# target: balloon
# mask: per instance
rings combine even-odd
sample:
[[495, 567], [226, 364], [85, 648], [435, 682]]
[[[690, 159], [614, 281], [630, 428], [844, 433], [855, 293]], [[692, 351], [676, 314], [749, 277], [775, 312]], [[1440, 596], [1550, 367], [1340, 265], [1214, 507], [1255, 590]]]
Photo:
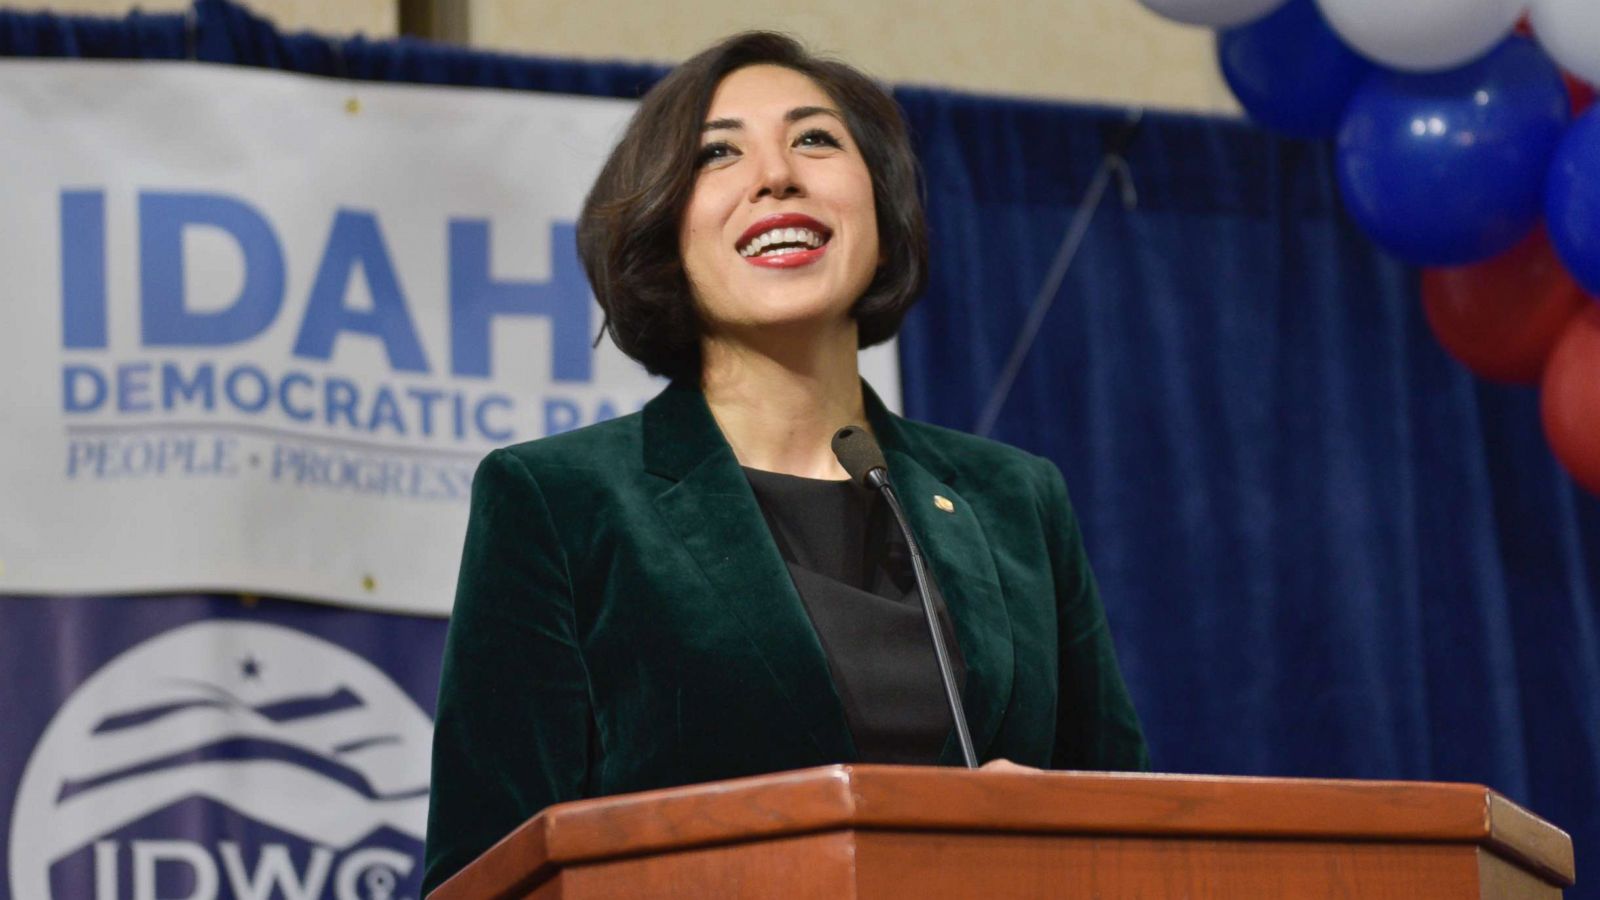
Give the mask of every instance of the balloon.
[[1254, 23], [1220, 32], [1217, 39], [1218, 58], [1224, 77], [1251, 118], [1259, 124], [1290, 136], [1308, 138], [1332, 137], [1352, 94], [1373, 68], [1366, 60], [1349, 50], [1325, 23], [1313, 0], [1294, 0]]
[[1533, 29], [1540, 43], [1561, 67], [1590, 83], [1600, 83], [1600, 3], [1595, 0], [1533, 0], [1530, 15]]
[[1581, 116], [1561, 142], [1550, 167], [1546, 193], [1546, 211], [1552, 239], [1560, 255], [1581, 285], [1591, 293], [1600, 294], [1600, 106]]
[[1588, 306], [1588, 299], [1563, 268], [1542, 226], [1510, 251], [1487, 261], [1466, 267], [1429, 269], [1423, 273], [1422, 292], [1425, 313], [1432, 330], [1445, 349], [1481, 377], [1496, 381], [1537, 384], [1553, 346], [1575, 316]]
[[1593, 86], [1567, 73], [1562, 74], [1571, 99], [1571, 108], [1574, 115], [1580, 115], [1595, 104], [1600, 95]]
[[1237, 26], [1261, 17], [1271, 12], [1283, 4], [1286, 0], [1139, 0], [1143, 5], [1162, 16], [1186, 24], [1222, 28]]
[[1547, 440], [1553, 452], [1572, 477], [1591, 493], [1600, 495], [1600, 305], [1591, 304], [1580, 316], [1573, 320], [1557, 344], [1547, 364], [1541, 387], [1541, 415]]
[[1378, 243], [1398, 257], [1421, 265], [1450, 266], [1483, 260], [1509, 249], [1527, 234], [1540, 214], [1547, 168], [1569, 117], [1569, 100], [1557, 69], [1530, 40], [1513, 36], [1480, 62], [1442, 74], [1416, 75], [1380, 71], [1368, 78], [1351, 99], [1339, 131], [1336, 163], [1342, 195], [1353, 218]]
[[1332, 28], [1355, 50], [1390, 68], [1409, 71], [1440, 71], [1466, 64], [1482, 56], [1513, 30], [1528, 0], [1316, 0]]
[[[1582, 114], [1600, 98], [1595, 89], [1589, 82], [1574, 75], [1569, 71], [1563, 71], [1563, 78], [1571, 99], [1571, 108], [1574, 116]], [[1516, 26], [1515, 33], [1530, 38], [1537, 38], [1532, 21], [1525, 15]], [[1554, 56], [1549, 43], [1541, 42], [1545, 50]]]

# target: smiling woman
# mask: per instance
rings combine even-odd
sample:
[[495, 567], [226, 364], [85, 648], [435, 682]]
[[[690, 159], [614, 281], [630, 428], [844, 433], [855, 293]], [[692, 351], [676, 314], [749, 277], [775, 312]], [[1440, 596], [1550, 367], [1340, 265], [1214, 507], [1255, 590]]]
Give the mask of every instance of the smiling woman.
[[[927, 249], [916, 164], [896, 104], [879, 86], [846, 64], [814, 58], [785, 36], [748, 32], [686, 61], [646, 96], [587, 199], [578, 229], [579, 249], [613, 341], [672, 385], [637, 414], [491, 453], [477, 473], [437, 712], [425, 889], [436, 886], [529, 817], [555, 802], [839, 762], [958, 764], [962, 758], [926, 622], [938, 621], [978, 760], [1057, 768], [1138, 769], [1149, 764], [1065, 487], [1053, 464], [1010, 447], [893, 416], [858, 377], [857, 350], [891, 337], [925, 282]], [[878, 495], [848, 477], [829, 441], [846, 424], [874, 434], [927, 561], [933, 617], [924, 620], [907, 546]]]
[[[618, 345], [653, 372], [677, 378], [700, 376], [703, 321], [689, 288], [693, 236], [730, 238], [714, 249], [730, 249], [742, 235], [705, 234], [714, 217], [742, 217], [743, 227], [757, 224], [751, 213], [819, 215], [817, 190], [831, 203], [847, 200], [869, 219], [883, 252], [871, 268], [868, 285], [856, 291], [851, 307], [862, 348], [890, 339], [926, 282], [926, 238], [917, 167], [897, 105], [881, 88], [845, 64], [810, 56], [792, 39], [771, 33], [748, 33], [732, 38], [680, 65], [649, 93], [590, 193], [579, 226], [579, 250], [607, 319], [607, 329]], [[785, 183], [775, 187], [761, 182], [772, 176]]]
[[724, 78], [713, 96], [698, 158], [699, 174], [681, 225], [680, 252], [702, 324], [711, 340], [705, 343], [708, 360], [781, 325], [784, 341], [816, 344], [833, 340], [853, 355], [858, 343], [851, 308], [875, 275], [879, 246], [870, 174], [841, 115], [814, 81], [790, 69], [768, 64], [743, 68]]

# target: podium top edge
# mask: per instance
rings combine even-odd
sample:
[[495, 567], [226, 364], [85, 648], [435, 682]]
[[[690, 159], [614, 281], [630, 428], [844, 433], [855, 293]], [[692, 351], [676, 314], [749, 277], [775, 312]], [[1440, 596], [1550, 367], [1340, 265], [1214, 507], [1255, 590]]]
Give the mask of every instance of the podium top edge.
[[970, 834], [1024, 832], [1036, 835], [1454, 843], [1480, 846], [1531, 870], [1555, 885], [1571, 885], [1576, 877], [1570, 836], [1485, 786], [1475, 784], [1200, 775], [1045, 771], [975, 771], [952, 768], [842, 764], [557, 804], [534, 817], [473, 863], [518, 860], [520, 871], [548, 873], [567, 865], [706, 846], [838, 830], [927, 831]]

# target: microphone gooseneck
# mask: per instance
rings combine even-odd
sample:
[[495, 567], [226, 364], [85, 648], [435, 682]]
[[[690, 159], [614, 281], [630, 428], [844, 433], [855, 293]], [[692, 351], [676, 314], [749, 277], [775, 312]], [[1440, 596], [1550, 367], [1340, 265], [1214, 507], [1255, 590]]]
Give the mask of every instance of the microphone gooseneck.
[[946, 641], [932, 600], [925, 560], [902, 507], [889, 481], [887, 465], [880, 447], [870, 433], [858, 426], [846, 426], [837, 432], [832, 441], [833, 453], [852, 479], [881, 492], [907, 543], [914, 576], [933, 646], [943, 686], [965, 764], [969, 768], [977, 768], [978, 764]]

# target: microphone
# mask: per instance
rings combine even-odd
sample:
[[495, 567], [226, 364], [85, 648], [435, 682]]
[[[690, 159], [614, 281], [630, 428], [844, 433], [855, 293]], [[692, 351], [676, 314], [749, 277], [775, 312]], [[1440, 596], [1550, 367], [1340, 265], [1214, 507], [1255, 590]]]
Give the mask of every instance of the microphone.
[[854, 481], [881, 492], [907, 543], [915, 580], [929, 630], [941, 678], [965, 764], [969, 768], [978, 768], [977, 761], [948, 649], [931, 598], [925, 561], [902, 507], [889, 481], [887, 465], [881, 449], [871, 434], [861, 427], [851, 425], [840, 429], [832, 439], [832, 449], [837, 459]]
[[843, 427], [836, 432], [831, 443], [832, 449], [840, 464], [854, 480], [860, 481], [867, 487], [877, 489], [888, 485], [886, 461], [879, 446], [869, 432], [862, 428], [853, 425]]

